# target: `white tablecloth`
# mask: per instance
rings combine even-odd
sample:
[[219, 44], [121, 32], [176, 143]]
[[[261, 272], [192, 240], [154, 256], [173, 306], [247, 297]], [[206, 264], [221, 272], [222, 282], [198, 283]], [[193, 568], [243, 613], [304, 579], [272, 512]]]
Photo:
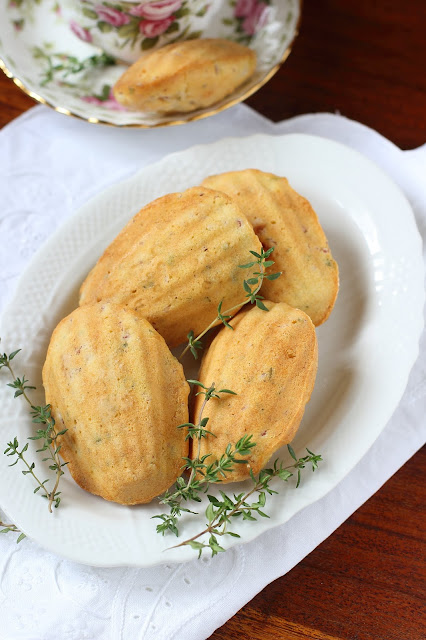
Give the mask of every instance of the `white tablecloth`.
[[[165, 565], [149, 569], [120, 568], [100, 569], [76, 564], [47, 552], [28, 539], [16, 546], [14, 534], [0, 535], [0, 638], [4, 640], [203, 640], [227, 620], [267, 584], [288, 571], [328, 536], [422, 446], [425, 440], [426, 390], [426, 341], [423, 333], [419, 358], [411, 373], [407, 389], [396, 412], [369, 452], [343, 481], [323, 499], [294, 516], [288, 523], [212, 559], [206, 557], [183, 565]], [[426, 147], [405, 153], [372, 130], [338, 115], [328, 114], [305, 115], [275, 125], [243, 104], [211, 118], [181, 127], [145, 131], [121, 130], [95, 126], [59, 115], [42, 106], [36, 107], [6, 127], [0, 134], [0, 310], [9, 298], [17, 281], [32, 255], [59, 224], [95, 193], [170, 152], [229, 136], [241, 136], [259, 132], [274, 134], [290, 132], [311, 133], [334, 139], [359, 150], [383, 168], [404, 191], [414, 209], [418, 226], [424, 239], [426, 234]]]

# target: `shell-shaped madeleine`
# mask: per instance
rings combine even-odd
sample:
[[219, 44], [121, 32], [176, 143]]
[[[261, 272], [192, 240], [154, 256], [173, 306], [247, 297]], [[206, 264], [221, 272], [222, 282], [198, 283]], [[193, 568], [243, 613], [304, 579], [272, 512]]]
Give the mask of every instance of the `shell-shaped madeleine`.
[[254, 73], [256, 66], [256, 53], [248, 47], [228, 39], [198, 38], [172, 43], [147, 53], [128, 68], [118, 80], [113, 88], [116, 99], [127, 108], [151, 112], [169, 113], [174, 112], [188, 112], [214, 104], [231, 93]]
[[316, 326], [322, 324], [329, 316], [336, 300], [339, 284], [338, 266], [331, 254], [326, 237], [315, 212], [308, 201], [291, 188], [286, 178], [252, 169], [210, 176], [202, 183], [207, 187], [225, 192], [235, 200], [249, 220], [265, 249], [275, 248], [271, 258], [275, 263], [270, 271], [282, 271], [281, 277], [271, 281], [265, 280], [262, 289], [262, 295], [275, 302], [285, 302], [306, 312]]
[[[210, 418], [206, 428], [214, 434], [201, 439], [201, 455], [212, 454], [206, 461], [211, 462], [221, 457], [229, 443], [233, 445], [244, 436], [252, 435], [256, 445], [247, 458], [247, 463], [236, 464], [223, 482], [239, 481], [248, 478], [250, 469], [255, 475], [263, 468], [276, 450], [292, 440], [298, 428], [313, 388], [317, 369], [317, 343], [314, 325], [305, 313], [286, 304], [265, 301], [268, 312], [254, 307], [239, 313], [230, 323], [234, 330], [224, 327], [213, 340], [203, 359], [198, 379], [207, 387], [214, 383], [216, 389], [230, 389], [238, 395], [221, 394], [220, 399], [212, 398], [206, 405], [202, 416]], [[192, 421], [197, 424], [204, 395], [198, 395], [194, 401]]]
[[43, 370], [43, 385], [58, 431], [67, 428], [66, 433], [58, 439], [62, 447], [60, 452], [76, 482], [83, 488], [108, 500], [124, 504], [146, 503], [172, 485], [181, 473], [182, 457], [189, 455], [184, 430], [176, 428], [188, 420], [187, 401], [189, 390], [182, 367], [170, 352], [164, 340], [146, 320], [131, 310], [113, 304], [101, 303], [78, 308], [62, 320], [53, 332]]
[[219, 302], [223, 300], [223, 311], [244, 300], [243, 280], [251, 277], [255, 269], [240, 269], [238, 265], [245, 264], [251, 259], [249, 251], [260, 251], [261, 245], [251, 226], [237, 205], [225, 194], [201, 187], [193, 187], [182, 193], [169, 194], [150, 203], [133, 218], [110, 245], [83, 283], [80, 293], [80, 305], [107, 300], [130, 307], [148, 319], [171, 347], [186, 341], [188, 331], [193, 330], [196, 335], [207, 327], [215, 318]]

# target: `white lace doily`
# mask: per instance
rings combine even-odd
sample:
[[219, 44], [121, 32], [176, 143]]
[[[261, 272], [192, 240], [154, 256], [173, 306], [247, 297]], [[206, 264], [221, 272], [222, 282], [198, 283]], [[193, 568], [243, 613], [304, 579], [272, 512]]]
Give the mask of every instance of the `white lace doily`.
[[[424, 416], [426, 412], [426, 341], [423, 333], [419, 358], [411, 374], [408, 388], [394, 416], [369, 452], [351, 473], [328, 495], [292, 518], [286, 525], [270, 531], [251, 543], [233, 548], [225, 554], [180, 566], [164, 565], [150, 569], [97, 569], [73, 563], [55, 556], [27, 539], [16, 546], [14, 534], [0, 535], [0, 639], [5, 640], [155, 640], [204, 640], [268, 583], [288, 571], [330, 534], [386, 481], [424, 442]], [[422, 237], [426, 236], [426, 196], [424, 182], [426, 171], [426, 148], [404, 153], [373, 131], [339, 116], [329, 114], [305, 116], [274, 125], [242, 104], [223, 114], [173, 130], [125, 131], [97, 127], [62, 116], [42, 107], [36, 107], [0, 132], [0, 189], [2, 205], [0, 212], [0, 309], [9, 298], [18, 277], [41, 244], [68, 215], [104, 187], [169, 152], [232, 135], [246, 135], [256, 132], [306, 132], [332, 138], [357, 148], [383, 167], [405, 192], [413, 207]]]

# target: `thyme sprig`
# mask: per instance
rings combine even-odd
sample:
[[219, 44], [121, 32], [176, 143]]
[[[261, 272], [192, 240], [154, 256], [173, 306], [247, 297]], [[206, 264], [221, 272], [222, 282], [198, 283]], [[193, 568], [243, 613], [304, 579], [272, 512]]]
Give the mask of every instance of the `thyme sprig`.
[[206, 493], [210, 483], [220, 482], [235, 465], [247, 461], [241, 456], [247, 456], [255, 445], [251, 436], [244, 436], [233, 447], [229, 444], [220, 459], [208, 464], [207, 459], [211, 454], [200, 456], [202, 439], [208, 434], [215, 435], [206, 429], [209, 419], [203, 415], [207, 403], [213, 398], [220, 399], [221, 394], [237, 395], [233, 391], [226, 389], [216, 389], [214, 382], [208, 387], [196, 380], [187, 380], [192, 384], [201, 388], [196, 395], [205, 395], [200, 411], [197, 424], [185, 423], [177, 428], [188, 428], [186, 439], [198, 440], [196, 456], [192, 458], [186, 457], [182, 459], [186, 462], [182, 471], [190, 471], [187, 482], [182, 476], [177, 480], [174, 491], [165, 493], [160, 499], [160, 503], [166, 505], [170, 508], [170, 513], [154, 516], [162, 521], [157, 527], [157, 532], [163, 535], [168, 531], [179, 536], [178, 523], [179, 519], [183, 513], [197, 513], [182, 505], [182, 502], [194, 501], [199, 503], [202, 501], [200, 494]]
[[[288, 449], [295, 463], [285, 467], [277, 459], [271, 468], [264, 469], [256, 476], [250, 471], [253, 486], [249, 491], [238, 494], [229, 495], [220, 490], [221, 499], [212, 495], [208, 495], [209, 504], [205, 512], [207, 523], [204, 529], [190, 538], [172, 548], [188, 546], [198, 551], [198, 558], [202, 555], [203, 549], [210, 549], [212, 556], [226, 550], [219, 544], [218, 538], [228, 535], [232, 537], [241, 538], [239, 534], [229, 529], [230, 522], [239, 518], [243, 520], [256, 521], [256, 515], [265, 518], [269, 517], [263, 510], [266, 503], [267, 496], [279, 493], [271, 487], [270, 483], [276, 477], [286, 482], [294, 475], [290, 469], [297, 470], [297, 488], [300, 484], [301, 471], [310, 463], [314, 472], [322, 458], [307, 449], [308, 455], [298, 459], [289, 444]], [[257, 492], [257, 498], [254, 502], [249, 500]], [[198, 539], [209, 536], [206, 543]]]
[[44, 86], [54, 80], [56, 74], [60, 74], [64, 79], [71, 75], [74, 75], [87, 70], [102, 67], [116, 65], [116, 59], [106, 53], [96, 54], [83, 59], [63, 53], [49, 53], [38, 47], [34, 47], [33, 54], [35, 59], [44, 60], [47, 66], [43, 71], [41, 79], [41, 86]]
[[19, 530], [14, 524], [7, 524], [3, 523], [0, 519], [0, 534], [3, 533], [8, 533], [10, 532], [19, 533], [19, 535], [17, 539], [17, 543], [21, 542], [26, 536], [26, 535]]
[[219, 304], [217, 308], [217, 314], [214, 319], [199, 335], [195, 336], [192, 330], [187, 334], [188, 342], [180, 356], [180, 360], [186, 354], [189, 349], [195, 359], [198, 359], [198, 351], [203, 349], [203, 345], [201, 339], [205, 334], [219, 322], [223, 323], [228, 328], [233, 329], [228, 321], [232, 316], [234, 312], [246, 304], [254, 304], [259, 308], [265, 311], [269, 311], [263, 302], [264, 297], [259, 294], [260, 289], [263, 283], [264, 279], [274, 280], [280, 276], [281, 272], [266, 274], [266, 269], [273, 265], [274, 261], [268, 260], [274, 249], [273, 247], [265, 251], [262, 247], [260, 254], [254, 251], [249, 251], [255, 259], [244, 265], [237, 265], [242, 269], [248, 269], [258, 265], [258, 271], [253, 272], [253, 277], [244, 280], [243, 285], [245, 293], [245, 298], [239, 303], [222, 312], [223, 299]]
[[[244, 456], [248, 456], [255, 445], [251, 435], [242, 437], [234, 446], [228, 444], [225, 451], [219, 459], [211, 463], [206, 462], [211, 454], [201, 455], [201, 442], [208, 434], [215, 435], [207, 429], [209, 418], [203, 416], [207, 403], [213, 398], [220, 399], [223, 393], [237, 395], [233, 391], [226, 389], [216, 389], [214, 382], [208, 387], [197, 380], [187, 380], [200, 388], [196, 395], [205, 395], [200, 411], [197, 424], [185, 423], [178, 426], [188, 430], [187, 438], [197, 441], [197, 452], [194, 458], [185, 457], [183, 471], [190, 472], [187, 482], [182, 475], [178, 479], [172, 492], [166, 492], [160, 499], [160, 503], [169, 507], [170, 512], [153, 516], [162, 522], [156, 526], [156, 532], [164, 535], [169, 532], [179, 537], [179, 520], [184, 513], [195, 515], [199, 514], [182, 503], [201, 503], [203, 495], [207, 493], [211, 483], [219, 483], [234, 469], [235, 465], [248, 462]], [[204, 549], [210, 549], [213, 556], [226, 550], [217, 542], [221, 536], [241, 537], [238, 533], [229, 529], [229, 524], [239, 517], [243, 520], [255, 521], [257, 516], [268, 518], [264, 510], [267, 495], [279, 493], [270, 485], [273, 479], [278, 478], [285, 482], [297, 472], [296, 488], [300, 486], [301, 478], [301, 471], [311, 464], [313, 472], [323, 458], [307, 449], [307, 455], [298, 459], [290, 444], [287, 449], [294, 461], [292, 465], [285, 466], [277, 459], [271, 468], [263, 469], [256, 477], [250, 470], [250, 475], [253, 485], [249, 491], [230, 495], [219, 489], [220, 497], [207, 494], [209, 504], [205, 513], [207, 520], [205, 528], [195, 535], [173, 547], [189, 546], [198, 551], [199, 558]], [[250, 500], [254, 494], [258, 494], [256, 500]], [[208, 536], [208, 540], [202, 540]]]
[[31, 409], [32, 423], [46, 427], [37, 429], [36, 435], [29, 437], [28, 440], [42, 440], [40, 448], [36, 450], [37, 454], [46, 452], [43, 462], [50, 461], [49, 469], [55, 473], [55, 482], [51, 492], [47, 487], [48, 479], [41, 481], [34, 471], [36, 463], [28, 461], [25, 455], [29, 446], [27, 442], [21, 449], [17, 437], [7, 443], [7, 447], [3, 453], [9, 457], [16, 457], [15, 461], [8, 466], [15, 466], [18, 462], [22, 462], [26, 469], [22, 470], [23, 475], [31, 475], [37, 484], [34, 493], [41, 491], [41, 495], [48, 500], [48, 508], [51, 513], [53, 504], [56, 509], [62, 501], [58, 490], [60, 478], [63, 474], [63, 468], [69, 463], [60, 461], [59, 454], [61, 446], [56, 440], [65, 433], [67, 429], [57, 432], [55, 428], [55, 421], [51, 414], [51, 405], [39, 406], [33, 405], [26, 391], [35, 390], [35, 387], [27, 384], [29, 382], [24, 375], [21, 379], [15, 375], [11, 362], [21, 350], [19, 349], [9, 354], [0, 354], [0, 369], [7, 368], [14, 382], [6, 384], [15, 390], [14, 398], [23, 396]]

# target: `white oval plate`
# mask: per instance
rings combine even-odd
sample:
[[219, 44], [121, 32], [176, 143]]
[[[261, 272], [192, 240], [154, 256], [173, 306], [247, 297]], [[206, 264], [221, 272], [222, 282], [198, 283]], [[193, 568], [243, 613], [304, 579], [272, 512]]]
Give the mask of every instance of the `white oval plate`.
[[[422, 312], [424, 299], [421, 242], [410, 207], [401, 192], [379, 168], [358, 153], [339, 144], [320, 138], [296, 134], [276, 137], [262, 135], [241, 139], [226, 139], [169, 156], [91, 200], [50, 238], [21, 279], [14, 299], [4, 312], [1, 328], [2, 351], [24, 348], [14, 361], [17, 375], [24, 374], [41, 390], [41, 371], [50, 335], [57, 322], [77, 305], [77, 290], [90, 267], [128, 219], [153, 198], [197, 184], [208, 174], [253, 167], [287, 176], [294, 188], [310, 200], [319, 216], [340, 267], [341, 286], [338, 300], [329, 320], [318, 329], [319, 367], [315, 389], [293, 446], [300, 456], [306, 446], [325, 458], [315, 475], [307, 470], [299, 490], [290, 483], [280, 486], [278, 496], [268, 499], [267, 511], [272, 518], [250, 523], [238, 523], [243, 543], [288, 520], [298, 511], [325, 495], [355, 466], [381, 432], [400, 399], [418, 351], [418, 341], [423, 324]], [[164, 551], [179, 540], [156, 535], [153, 515], [163, 512], [156, 501], [147, 506], [127, 507], [109, 503], [80, 489], [67, 473], [62, 480], [63, 503], [51, 516], [42, 500], [32, 495], [31, 480], [20, 473], [18, 466], [8, 470], [9, 459], [2, 455], [0, 459], [0, 504], [20, 529], [47, 549], [73, 560], [97, 566], [133, 565], [149, 566], [164, 562], [184, 562], [195, 555], [189, 547]], [[11, 390], [1, 384], [0, 399], [3, 409], [0, 419], [0, 436], [3, 444], [17, 433], [22, 445], [33, 429], [24, 403], [13, 399]], [[205, 523], [203, 505], [200, 516], [183, 524], [181, 541], [201, 530]], [[38, 392], [33, 401], [43, 402], [42, 394]], [[277, 454], [288, 460], [286, 449]], [[237, 542], [229, 538], [228, 547]]]
[[[240, 12], [231, 0], [199, 1], [194, 5], [193, 0], [182, 0], [178, 11], [170, 17], [174, 20], [166, 32], [151, 40], [150, 44], [156, 48], [177, 40], [198, 37], [220, 37], [239, 42], [257, 51], [258, 63], [254, 75], [245, 83], [217, 104], [190, 113], [161, 115], [126, 110], [115, 101], [111, 88], [126, 69], [126, 65], [122, 63], [126, 44], [131, 40], [128, 27], [139, 33], [139, 24], [144, 20], [131, 15], [131, 5], [125, 13], [114, 9], [110, 10], [127, 22], [118, 28], [103, 20], [101, 9], [91, 6], [90, 14], [100, 13], [97, 19], [83, 17], [79, 28], [68, 16], [70, 0], [22, 0], [18, 2], [4, 2], [0, 24], [0, 68], [28, 95], [66, 115], [75, 116], [93, 123], [109, 124], [114, 126], [147, 128], [185, 123], [212, 115], [244, 100], [267, 82], [289, 55], [293, 41], [297, 35], [301, 11], [301, 0], [271, 0], [267, 4], [259, 2], [256, 6], [264, 8], [255, 24], [248, 11], [248, 18], [239, 17]], [[107, 59], [102, 56], [103, 50], [94, 44], [95, 32], [99, 36], [99, 23], [110, 30], [105, 36], [107, 44], [114, 40], [119, 51]], [[127, 35], [120, 34], [124, 27]]]

